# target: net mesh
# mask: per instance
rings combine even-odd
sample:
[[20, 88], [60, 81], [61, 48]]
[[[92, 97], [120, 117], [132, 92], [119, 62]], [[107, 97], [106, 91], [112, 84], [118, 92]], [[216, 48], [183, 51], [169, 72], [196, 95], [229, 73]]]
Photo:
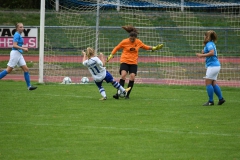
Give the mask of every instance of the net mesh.
[[[189, 85], [196, 85], [203, 84], [202, 76], [205, 76], [204, 59], [197, 58], [194, 54], [203, 50], [203, 36], [205, 31], [210, 30], [215, 30], [218, 35], [218, 39], [217, 46], [219, 59], [222, 65], [222, 69], [218, 78], [220, 84], [228, 86], [240, 86], [239, 52], [240, 48], [238, 44], [240, 40], [239, 34], [240, 26], [240, 12], [239, 14], [240, 4], [238, 1], [197, 0], [185, 1], [182, 4], [180, 0], [165, 1], [159, 0], [98, 0], [65, 0], [60, 2], [58, 12], [56, 8], [55, 0], [51, 0], [47, 6], [45, 18], [45, 35], [44, 82], [61, 82], [65, 76], [71, 77], [72, 81], [76, 83], [80, 82], [82, 77], [89, 77], [90, 81], [92, 80], [89, 72], [82, 64], [81, 50], [92, 47], [106, 56], [110, 54], [113, 48], [123, 39], [128, 38], [128, 33], [120, 27], [126, 25], [133, 25], [138, 29], [139, 33], [138, 38], [147, 45], [152, 46], [159, 44], [164, 44], [163, 48], [156, 52], [152, 52], [144, 50], [139, 50], [138, 70], [136, 83], [153, 83]], [[121, 50], [116, 55], [107, 65], [107, 69], [116, 79], [120, 79], [119, 70]]]

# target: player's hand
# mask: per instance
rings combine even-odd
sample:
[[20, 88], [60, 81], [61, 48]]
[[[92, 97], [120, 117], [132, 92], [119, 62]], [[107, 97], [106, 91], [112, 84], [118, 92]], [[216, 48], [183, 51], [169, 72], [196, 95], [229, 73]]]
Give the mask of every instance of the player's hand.
[[101, 51], [98, 56], [102, 61], [104, 57], [104, 55]]
[[158, 50], [162, 48], [163, 46], [163, 44], [160, 44], [154, 47], [152, 47], [152, 52], [155, 52], [153, 51]]
[[113, 54], [110, 54], [107, 58], [107, 62], [114, 57]]
[[202, 54], [200, 53], [196, 53], [196, 56], [199, 58], [203, 57], [202, 56]]
[[83, 49], [82, 51], [82, 55], [86, 55], [85, 51]]
[[22, 48], [23, 51], [28, 52], [28, 48]]

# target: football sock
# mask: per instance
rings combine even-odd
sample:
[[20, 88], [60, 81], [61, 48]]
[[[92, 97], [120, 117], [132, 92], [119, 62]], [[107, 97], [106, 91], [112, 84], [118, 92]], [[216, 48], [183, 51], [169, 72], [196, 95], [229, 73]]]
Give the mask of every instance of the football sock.
[[[123, 88], [124, 89], [125, 80], [121, 79], [120, 79], [119, 83]], [[117, 94], [115, 95], [118, 95], [118, 91], [117, 89]]]
[[222, 95], [220, 87], [219, 87], [217, 84], [213, 86], [214, 92], [218, 97], [219, 101], [220, 100], [223, 98]]
[[102, 86], [101, 88], [100, 86], [99, 91], [102, 96], [102, 97], [106, 97], [106, 93], [104, 88]]
[[31, 86], [30, 81], [30, 77], [29, 72], [24, 72], [24, 77], [28, 88], [29, 87]]
[[131, 87], [131, 88], [127, 93], [127, 97], [129, 97], [131, 91], [134, 85], [134, 81], [130, 81], [129, 79], [128, 88]]
[[115, 81], [112, 82], [113, 87], [117, 88], [116, 89], [121, 91], [122, 92], [126, 90], [117, 82]]
[[0, 79], [1, 79], [7, 75], [9, 73], [5, 70], [3, 70], [0, 74]]
[[122, 79], [121, 78], [119, 82], [122, 87], [124, 87], [125, 82], [126, 81]]
[[214, 90], [212, 85], [207, 85], [206, 88], [209, 98], [209, 102], [213, 102], [213, 98]]

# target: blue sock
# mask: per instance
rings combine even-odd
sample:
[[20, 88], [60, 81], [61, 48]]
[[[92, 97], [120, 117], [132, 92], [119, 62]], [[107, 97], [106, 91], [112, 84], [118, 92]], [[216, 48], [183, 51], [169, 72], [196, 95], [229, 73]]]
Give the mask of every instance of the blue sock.
[[112, 86], [116, 88], [117, 89], [121, 88], [120, 87], [120, 84], [118, 82], [114, 81], [112, 82]]
[[27, 87], [30, 87], [31, 86], [30, 81], [30, 77], [29, 72], [24, 72], [25, 82], [26, 80]]
[[223, 98], [222, 95], [220, 87], [217, 85], [217, 84], [213, 86], [214, 90], [214, 92], [218, 97], [219, 101], [220, 100]]
[[0, 74], [0, 79], [1, 79], [7, 75], [9, 73], [5, 70], [3, 70]]
[[206, 88], [209, 98], [209, 102], [213, 102], [213, 100], [214, 90], [212, 85], [207, 85]]

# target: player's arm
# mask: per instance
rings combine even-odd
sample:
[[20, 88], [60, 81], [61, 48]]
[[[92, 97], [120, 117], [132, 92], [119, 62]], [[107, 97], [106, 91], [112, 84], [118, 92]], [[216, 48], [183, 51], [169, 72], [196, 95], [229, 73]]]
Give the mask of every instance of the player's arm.
[[153, 51], [161, 49], [163, 46], [163, 44], [160, 44], [154, 47], [155, 46], [148, 46], [146, 45], [142, 42], [140, 40], [140, 43], [142, 43], [141, 46], [142, 49], [148, 50], [152, 50]]
[[86, 59], [87, 60], [86, 52], [83, 50], [82, 51], [83, 58], [82, 61], [83, 63]]
[[18, 43], [17, 42], [13, 42], [13, 48], [20, 49], [21, 49], [26, 52], [28, 52], [28, 48], [18, 46]]
[[163, 44], [159, 44], [156, 46], [151, 47], [152, 52], [153, 52], [162, 48], [163, 46]]
[[105, 58], [104, 54], [100, 52], [98, 56], [101, 61], [102, 61], [104, 67], [105, 65]]
[[114, 56], [112, 52], [107, 58], [107, 62], [111, 61], [109, 60], [112, 59]]
[[213, 49], [211, 50], [207, 53], [204, 54], [203, 52], [201, 53], [196, 53], [196, 56], [200, 58], [205, 57], [209, 57], [214, 56], [214, 50]]
[[111, 53], [107, 58], [107, 63], [110, 59], [114, 58], [114, 54], [123, 47], [122, 46], [123, 41], [121, 42], [113, 49]]

